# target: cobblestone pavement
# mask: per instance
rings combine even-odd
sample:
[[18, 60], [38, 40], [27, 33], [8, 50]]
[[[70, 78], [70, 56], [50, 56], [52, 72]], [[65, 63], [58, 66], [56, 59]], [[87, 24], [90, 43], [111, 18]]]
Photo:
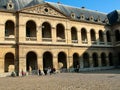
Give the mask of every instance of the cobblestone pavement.
[[40, 76], [32, 76], [16, 77], [8, 77], [0, 78], [0, 90], [120, 90], [120, 70], [110, 70], [108, 71], [91, 72], [72, 73], [60, 73], [52, 75]]

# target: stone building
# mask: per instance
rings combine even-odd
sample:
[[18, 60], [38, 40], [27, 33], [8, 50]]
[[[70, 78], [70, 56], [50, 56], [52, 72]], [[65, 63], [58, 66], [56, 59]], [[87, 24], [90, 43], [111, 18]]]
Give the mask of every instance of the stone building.
[[10, 72], [16, 70], [14, 71], [19, 72], [22, 70], [26, 71], [35, 70], [41, 69], [42, 70], [49, 67], [54, 67], [58, 70], [69, 70], [71, 71], [79, 65], [80, 70], [90, 70], [109, 69], [120, 66], [120, 24], [119, 25], [120, 19], [120, 11], [116, 10], [112, 12], [107, 14], [96, 11], [89, 10], [83, 7], [79, 8], [69, 6], [57, 3], [46, 2], [42, 0], [0, 0], [0, 57], [0, 73]]

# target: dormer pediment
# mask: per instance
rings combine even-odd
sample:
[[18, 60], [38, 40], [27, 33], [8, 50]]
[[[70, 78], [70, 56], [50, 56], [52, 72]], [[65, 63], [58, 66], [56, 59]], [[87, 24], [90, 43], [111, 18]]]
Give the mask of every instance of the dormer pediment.
[[30, 7], [25, 8], [19, 11], [22, 12], [34, 14], [46, 15], [51, 16], [62, 17], [66, 17], [64, 14], [55, 8], [51, 6], [48, 4], [39, 4], [41, 5], [37, 5]]

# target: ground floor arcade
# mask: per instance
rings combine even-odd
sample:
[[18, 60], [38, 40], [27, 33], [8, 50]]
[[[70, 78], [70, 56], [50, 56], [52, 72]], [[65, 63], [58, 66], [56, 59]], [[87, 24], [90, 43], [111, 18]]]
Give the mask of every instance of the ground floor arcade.
[[42, 70], [46, 68], [51, 67], [51, 68], [53, 67], [57, 69], [55, 70], [64, 70], [62, 71], [70, 70], [70, 71], [75, 69], [79, 65], [80, 70], [97, 69], [103, 69], [111, 67], [113, 67], [115, 66], [116, 59], [117, 61], [118, 62], [118, 66], [120, 65], [120, 61], [119, 56], [120, 56], [119, 54], [117, 60], [116, 58], [116, 56], [113, 51], [110, 50], [106, 48], [106, 49], [97, 48], [95, 49], [86, 49], [85, 47], [83, 48], [74, 48], [58, 46], [56, 47], [50, 46], [52, 47], [44, 46], [36, 46], [38, 47], [30, 46], [21, 46], [19, 49], [19, 60], [16, 60], [16, 57], [15, 50], [11, 50], [13, 49], [6, 51], [8, 50], [4, 51], [7, 52], [3, 54], [2, 53], [0, 63], [1, 61], [0, 68], [0, 72], [8, 72], [17, 71], [21, 72], [21, 70], [24, 70], [25, 72], [30, 71], [41, 69]]

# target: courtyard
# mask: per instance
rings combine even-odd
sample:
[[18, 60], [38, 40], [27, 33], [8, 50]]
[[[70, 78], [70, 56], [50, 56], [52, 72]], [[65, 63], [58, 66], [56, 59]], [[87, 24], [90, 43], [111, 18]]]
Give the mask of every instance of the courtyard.
[[116, 69], [112, 70], [96, 71], [95, 71], [75, 73], [59, 73], [51, 75], [47, 75], [39, 76], [35, 75], [20, 77], [6, 77], [0, 78], [0, 90], [120, 90], [120, 69]]

